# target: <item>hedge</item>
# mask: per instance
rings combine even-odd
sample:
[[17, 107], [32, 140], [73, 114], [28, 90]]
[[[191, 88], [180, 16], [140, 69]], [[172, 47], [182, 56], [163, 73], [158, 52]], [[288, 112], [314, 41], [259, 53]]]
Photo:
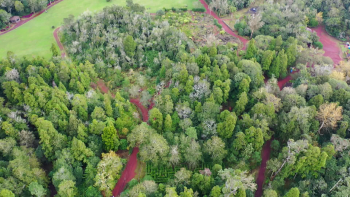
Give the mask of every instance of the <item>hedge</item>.
[[216, 25], [220, 30], [222, 27], [222, 25], [218, 23], [218, 20], [216, 19], [214, 19], [214, 25]]
[[192, 8], [192, 11], [197, 12], [204, 12], [207, 10], [204, 8]]

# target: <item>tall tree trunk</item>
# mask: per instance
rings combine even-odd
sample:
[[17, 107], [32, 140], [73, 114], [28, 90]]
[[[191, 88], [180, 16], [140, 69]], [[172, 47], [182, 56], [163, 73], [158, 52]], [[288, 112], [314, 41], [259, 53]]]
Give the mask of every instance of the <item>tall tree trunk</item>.
[[335, 187], [336, 189], [336, 187], [340, 182], [341, 180], [342, 182], [342, 178], [340, 178], [338, 182], [330, 189], [329, 194]]
[[324, 121], [323, 121], [318, 131], [319, 134], [322, 135], [320, 132], [324, 125]]

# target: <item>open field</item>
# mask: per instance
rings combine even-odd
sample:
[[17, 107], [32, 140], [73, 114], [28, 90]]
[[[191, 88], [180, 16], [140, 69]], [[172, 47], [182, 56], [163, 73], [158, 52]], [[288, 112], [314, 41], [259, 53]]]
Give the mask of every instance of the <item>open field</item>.
[[[94, 11], [98, 11], [111, 4], [123, 5], [127, 4], [125, 0], [112, 0], [111, 2], [107, 2], [104, 0], [85, 0], [84, 2], [76, 0], [65, 0], [49, 9], [47, 13], [44, 13], [13, 31], [0, 36], [0, 59], [6, 56], [7, 51], [13, 51], [18, 56], [28, 55], [31, 56], [42, 56], [49, 58], [51, 55], [49, 50], [52, 43], [56, 43], [53, 36], [53, 30], [52, 26], [58, 27], [63, 23], [63, 19], [71, 15], [77, 16], [87, 10]], [[146, 7], [147, 12], [154, 12], [165, 7], [167, 8], [188, 6], [188, 8], [193, 8], [193, 3], [197, 0], [177, 0], [173, 1], [165, 0], [134, 0], [134, 3], [138, 3]]]

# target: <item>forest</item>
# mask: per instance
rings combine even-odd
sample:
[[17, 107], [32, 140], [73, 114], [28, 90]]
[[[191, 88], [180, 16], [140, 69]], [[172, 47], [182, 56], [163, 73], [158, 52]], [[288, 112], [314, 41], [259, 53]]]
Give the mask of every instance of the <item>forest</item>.
[[[125, 6], [110, 5], [99, 12], [86, 11], [78, 17], [68, 16], [62, 22], [59, 38], [65, 49], [67, 57], [61, 57], [61, 50], [53, 43], [50, 49], [51, 58], [19, 56], [9, 50], [0, 63], [0, 197], [34, 196], [72, 197], [76, 196], [91, 197], [113, 196], [130, 197], [261, 197], [344, 197], [350, 194], [350, 64], [346, 59], [339, 63], [324, 55], [323, 46], [316, 32], [306, 29], [323, 24], [329, 34], [342, 40], [348, 36], [347, 1], [313, 0], [267, 1], [260, 6], [261, 12], [254, 17], [241, 17], [234, 26], [239, 35], [251, 38], [245, 48], [244, 43], [224, 42], [219, 36], [228, 35], [225, 31], [205, 36], [205, 42], [199, 42], [185, 32], [185, 24], [196, 24], [194, 15], [186, 15], [187, 9], [163, 9], [154, 14], [149, 14], [144, 6], [128, 0]], [[250, 6], [255, 0], [206, 0], [211, 10], [221, 16], [228, 15]], [[5, 25], [11, 12], [24, 13], [26, 9], [12, 11], [17, 1], [0, 0], [0, 23]], [[260, 187], [258, 182], [260, 169], [264, 162], [266, 166]], [[195, 16], [204, 17], [203, 9], [194, 10]], [[281, 87], [280, 81], [288, 77], [292, 79]], [[263, 161], [266, 148], [270, 151], [268, 160]], [[133, 157], [136, 170], [130, 171]], [[217, 21], [214, 29], [222, 24]]]

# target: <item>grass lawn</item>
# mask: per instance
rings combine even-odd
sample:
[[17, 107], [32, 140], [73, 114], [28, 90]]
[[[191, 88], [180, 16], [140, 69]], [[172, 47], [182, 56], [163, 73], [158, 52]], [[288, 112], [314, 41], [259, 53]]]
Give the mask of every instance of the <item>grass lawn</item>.
[[[63, 23], [63, 19], [67, 17], [71, 14], [77, 16], [87, 10], [94, 11], [102, 10], [105, 7], [113, 4], [122, 5], [126, 4], [126, 0], [113, 0], [110, 2], [106, 2], [106, 0], [86, 0], [82, 1], [74, 0], [64, 0], [48, 10], [48, 13], [44, 13], [29, 22], [14, 30], [6, 34], [0, 36], [0, 58], [6, 57], [7, 51], [12, 51], [19, 57], [24, 55], [35, 56], [43, 56], [47, 58], [51, 57], [50, 49], [51, 43], [55, 43], [52, 26], [58, 27]], [[182, 7], [187, 5], [189, 9], [193, 7], [193, 2], [198, 1], [196, 0], [134, 0], [134, 3], [138, 3], [146, 7], [147, 12], [154, 13], [161, 8]]]

